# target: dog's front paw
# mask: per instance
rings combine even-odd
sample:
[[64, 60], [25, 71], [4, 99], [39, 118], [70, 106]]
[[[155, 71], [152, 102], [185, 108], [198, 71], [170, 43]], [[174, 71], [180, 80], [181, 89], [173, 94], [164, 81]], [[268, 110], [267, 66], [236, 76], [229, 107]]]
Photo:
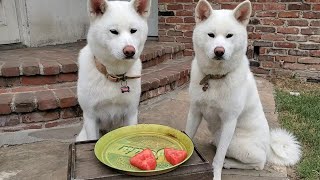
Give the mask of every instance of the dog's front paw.
[[231, 169], [232, 166], [230, 160], [226, 159], [224, 161], [223, 167], [226, 169]]
[[214, 171], [214, 176], [213, 180], [221, 180], [221, 171]]

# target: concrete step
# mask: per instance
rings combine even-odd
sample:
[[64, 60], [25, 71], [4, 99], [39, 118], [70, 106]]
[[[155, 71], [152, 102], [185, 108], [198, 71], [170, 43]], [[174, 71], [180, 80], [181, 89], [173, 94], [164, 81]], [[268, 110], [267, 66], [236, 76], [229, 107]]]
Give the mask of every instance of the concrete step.
[[[77, 80], [78, 65], [77, 64], [77, 57], [80, 49], [85, 46], [85, 42], [80, 42], [78, 43], [70, 44], [66, 45], [50, 46], [38, 48], [29, 48], [19, 49], [0, 51], [0, 88], [23, 86], [28, 86], [52, 84], [69, 82], [73, 82]], [[145, 46], [145, 48], [141, 56], [141, 60], [143, 64], [143, 68], [151, 67], [168, 60], [183, 56], [184, 45], [180, 43], [162, 43], [154, 41], [148, 41]]]
[[[49, 128], [79, 122], [82, 116], [82, 112], [77, 100], [76, 89], [76, 82], [68, 82], [70, 83], [65, 83], [49, 85], [35, 86], [14, 87], [5, 89], [0, 92], [0, 132], [16, 131], [28, 129], [34, 129]], [[186, 84], [189, 80], [191, 65], [191, 57], [182, 57], [184, 58], [170, 60], [157, 65], [144, 69], [142, 73], [142, 88], [141, 101], [143, 101], [166, 93]]]

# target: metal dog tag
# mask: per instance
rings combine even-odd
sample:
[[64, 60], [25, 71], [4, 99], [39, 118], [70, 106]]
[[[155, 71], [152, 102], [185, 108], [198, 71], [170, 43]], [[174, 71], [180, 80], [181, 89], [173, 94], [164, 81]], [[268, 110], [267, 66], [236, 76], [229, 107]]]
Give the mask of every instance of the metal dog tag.
[[121, 92], [124, 93], [129, 93], [130, 91], [130, 87], [128, 86], [122, 86], [121, 88]]

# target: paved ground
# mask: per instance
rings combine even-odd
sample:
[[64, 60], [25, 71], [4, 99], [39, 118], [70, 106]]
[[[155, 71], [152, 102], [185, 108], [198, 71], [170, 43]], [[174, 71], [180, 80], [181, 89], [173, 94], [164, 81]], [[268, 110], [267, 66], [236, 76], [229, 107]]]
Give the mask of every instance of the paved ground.
[[[48, 130], [28, 131], [13, 133], [8, 133], [0, 134], [0, 180], [5, 179], [59, 179], [66, 179], [67, 171], [67, 166], [68, 144], [73, 141], [74, 135], [80, 130], [80, 125], [76, 125], [68, 127]], [[171, 93], [142, 103], [140, 107], [140, 123], [154, 123], [168, 125], [181, 130], [184, 130], [189, 104], [187, 89], [186, 87]], [[283, 167], [274, 167], [268, 166], [265, 170], [261, 171], [225, 170], [223, 179], [228, 180], [253, 180], [257, 179], [270, 180], [275, 180], [286, 179], [286, 169]], [[273, 85], [266, 80], [261, 78], [257, 78], [257, 83], [262, 101], [267, 117], [270, 122], [271, 127], [277, 126], [277, 117], [275, 113], [275, 103], [273, 97]], [[210, 134], [206, 127], [205, 122], [202, 122], [194, 140], [195, 143], [208, 160], [212, 161], [214, 154], [214, 149], [209, 143], [210, 140], [207, 138]]]

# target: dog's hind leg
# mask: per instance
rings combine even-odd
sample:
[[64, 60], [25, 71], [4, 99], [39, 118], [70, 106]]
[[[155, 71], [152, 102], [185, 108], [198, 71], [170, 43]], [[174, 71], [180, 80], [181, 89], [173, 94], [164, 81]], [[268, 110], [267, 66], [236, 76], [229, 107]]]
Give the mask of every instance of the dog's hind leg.
[[197, 130], [200, 124], [202, 119], [202, 115], [198, 108], [196, 107], [194, 106], [196, 105], [191, 104], [188, 116], [186, 128], [186, 134], [191, 138], [193, 138], [196, 133]]
[[248, 140], [244, 140], [239, 138], [234, 138], [231, 143], [228, 150], [227, 156], [235, 159], [237, 160], [230, 160], [232, 159], [225, 160], [224, 165], [224, 167], [228, 169], [232, 168], [243, 169], [250, 169], [261, 170], [263, 169], [266, 162], [266, 158], [267, 158], [265, 150], [262, 148], [257, 146], [256, 143], [252, 142], [248, 142]]

